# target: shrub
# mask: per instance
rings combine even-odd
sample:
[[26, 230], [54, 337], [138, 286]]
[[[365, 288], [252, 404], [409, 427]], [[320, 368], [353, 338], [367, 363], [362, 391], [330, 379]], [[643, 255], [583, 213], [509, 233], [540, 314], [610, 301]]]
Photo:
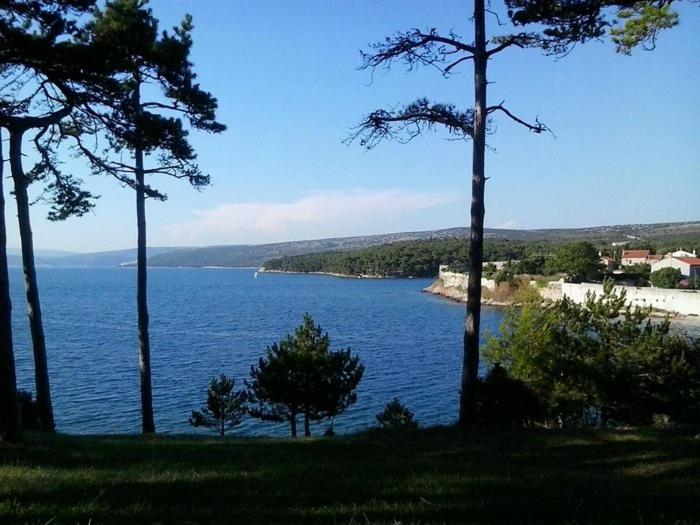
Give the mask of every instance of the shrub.
[[400, 429], [415, 428], [419, 425], [414, 419], [414, 415], [406, 406], [402, 404], [398, 398], [393, 398], [380, 413], [376, 414], [376, 418], [381, 428], [388, 429]]
[[676, 288], [682, 277], [681, 271], [676, 268], [664, 268], [650, 274], [650, 281], [654, 287], [670, 289]]
[[222, 373], [219, 378], [215, 377], [211, 379], [207, 394], [207, 404], [199, 411], [193, 411], [189, 423], [196, 427], [206, 427], [216, 429], [222, 438], [226, 431], [238, 425], [246, 411], [245, 392], [235, 390], [235, 380], [226, 376]]
[[484, 379], [480, 381], [477, 391], [477, 400], [478, 418], [481, 423], [489, 425], [508, 426], [522, 426], [529, 425], [538, 420], [541, 415], [540, 403], [537, 394], [523, 381], [511, 378], [503, 367], [499, 364], [495, 364]]
[[649, 309], [627, 307], [625, 294], [615, 294], [611, 282], [605, 282], [603, 296], [589, 295], [584, 305], [577, 305], [566, 299], [558, 303], [550, 304], [535, 300], [525, 303], [520, 310], [513, 309], [508, 312], [501, 327], [501, 338], [489, 340], [486, 352], [488, 361], [500, 363], [508, 372], [510, 377], [525, 382], [538, 396], [543, 408], [543, 423], [563, 426], [605, 425], [614, 423], [635, 424], [651, 424], [657, 414], [666, 414], [675, 422], [690, 423], [700, 420], [700, 342], [670, 332], [669, 320], [651, 322]]

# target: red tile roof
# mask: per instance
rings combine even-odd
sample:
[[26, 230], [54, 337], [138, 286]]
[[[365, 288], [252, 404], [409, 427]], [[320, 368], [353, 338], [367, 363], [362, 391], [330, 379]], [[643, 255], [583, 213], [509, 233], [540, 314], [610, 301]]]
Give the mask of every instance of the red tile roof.
[[698, 257], [676, 257], [676, 259], [681, 261], [692, 266], [700, 266], [700, 258]]
[[622, 254], [622, 258], [647, 258], [650, 254], [650, 250], [623, 250]]
[[659, 261], [665, 258], [664, 257], [663, 255], [649, 255], [647, 258], [648, 260], [653, 261]]

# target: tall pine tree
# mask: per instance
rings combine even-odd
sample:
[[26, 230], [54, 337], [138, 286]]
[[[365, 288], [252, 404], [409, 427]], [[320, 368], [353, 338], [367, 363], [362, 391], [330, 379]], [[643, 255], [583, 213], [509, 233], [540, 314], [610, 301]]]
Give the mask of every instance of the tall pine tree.
[[[216, 133], [224, 131], [226, 127], [216, 121], [217, 100], [198, 85], [189, 57], [192, 45], [192, 21], [189, 15], [171, 32], [158, 32], [158, 22], [144, 0], [114, 0], [106, 3], [104, 9], [96, 11], [94, 19], [88, 26], [85, 38], [112, 73], [95, 92], [97, 96], [82, 108], [82, 114], [74, 118], [73, 125], [80, 152], [89, 159], [95, 172], [110, 175], [135, 191], [137, 226], [137, 298], [142, 427], [144, 433], [155, 432], [152, 398], [151, 357], [147, 292], [147, 252], [146, 197], [164, 201], [167, 196], [147, 183], [147, 177], [162, 175], [186, 180], [197, 189], [209, 184], [209, 177], [201, 172], [195, 163], [196, 154], [188, 141], [188, 132], [183, 123], [184, 118], [192, 128]], [[109, 147], [101, 152], [90, 147], [80, 138], [86, 134], [105, 136]], [[130, 153], [132, 161], [123, 160], [123, 153]], [[149, 157], [155, 159], [150, 167], [146, 162]]]
[[[42, 430], [52, 431], [55, 427], [51, 397], [47, 355], [38, 285], [34, 260], [33, 237], [31, 228], [29, 186], [38, 181], [46, 182], [42, 196], [47, 197], [52, 206], [48, 219], [61, 220], [73, 215], [82, 215], [92, 207], [91, 195], [80, 188], [80, 181], [58, 170], [55, 151], [63, 137], [58, 125], [68, 117], [82, 95], [84, 83], [91, 75], [95, 59], [76, 38], [78, 30], [77, 18], [89, 12], [94, 0], [4, 0], [0, 5], [0, 66], [3, 83], [0, 95], [0, 126], [9, 132], [9, 161], [15, 196], [22, 252], [22, 262], [35, 368], [36, 396]], [[26, 136], [31, 135], [39, 160], [29, 171], [25, 173], [23, 148]]]

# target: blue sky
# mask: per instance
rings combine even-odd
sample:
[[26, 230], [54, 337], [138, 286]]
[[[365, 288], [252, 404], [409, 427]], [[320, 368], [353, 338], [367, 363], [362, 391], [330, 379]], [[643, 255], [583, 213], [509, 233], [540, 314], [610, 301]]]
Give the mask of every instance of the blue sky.
[[[409, 102], [420, 96], [468, 107], [473, 100], [469, 65], [447, 80], [429, 68], [409, 73], [399, 63], [388, 73], [359, 71], [359, 50], [397, 30], [432, 27], [455, 31], [469, 39], [469, 2], [454, 0], [259, 1], [225, 0], [151, 0], [152, 7], [164, 27], [173, 25], [188, 11], [195, 22], [193, 59], [202, 85], [219, 98], [221, 120], [229, 129], [221, 135], [192, 134], [202, 169], [212, 175], [213, 186], [198, 193], [178, 181], [151, 181], [169, 194], [167, 203], [148, 202], [149, 238], [150, 245], [197, 245], [264, 242], [438, 228], [467, 225], [471, 144], [445, 140], [441, 133], [421, 137], [406, 145], [386, 143], [369, 152], [342, 143], [350, 128], [371, 110]], [[524, 228], [575, 227], [608, 224], [700, 220], [700, 150], [698, 143], [700, 68], [700, 8], [682, 4], [680, 26], [661, 35], [656, 50], [627, 56], [617, 55], [609, 43], [593, 43], [578, 47], [561, 61], [532, 50], [515, 50], [498, 55], [489, 65], [490, 103], [504, 101], [516, 113], [527, 119], [541, 118], [556, 135], [533, 135], [506, 119], [498, 118], [487, 158], [487, 226]], [[89, 188], [102, 196], [91, 215], [57, 224], [47, 223], [41, 204], [32, 211], [36, 247], [82, 251], [116, 249], [135, 246], [134, 195], [107, 178], [89, 176], [80, 160], [66, 160], [67, 167], [84, 177]], [[8, 201], [9, 246], [19, 245], [13, 221], [15, 203]]]

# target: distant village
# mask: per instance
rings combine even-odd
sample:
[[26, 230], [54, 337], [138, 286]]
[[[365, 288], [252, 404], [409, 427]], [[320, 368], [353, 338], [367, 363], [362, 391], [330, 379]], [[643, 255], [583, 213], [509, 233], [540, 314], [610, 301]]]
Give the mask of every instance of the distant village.
[[679, 287], [689, 286], [690, 283], [700, 278], [700, 257], [697, 256], [696, 249], [691, 252], [680, 249], [663, 255], [651, 254], [650, 250], [622, 250], [619, 263], [612, 257], [600, 254], [600, 260], [606, 271], [615, 274], [624, 274], [624, 268], [640, 265], [649, 265], [651, 274], [666, 268], [670, 268], [679, 270], [683, 280], [679, 283]]

